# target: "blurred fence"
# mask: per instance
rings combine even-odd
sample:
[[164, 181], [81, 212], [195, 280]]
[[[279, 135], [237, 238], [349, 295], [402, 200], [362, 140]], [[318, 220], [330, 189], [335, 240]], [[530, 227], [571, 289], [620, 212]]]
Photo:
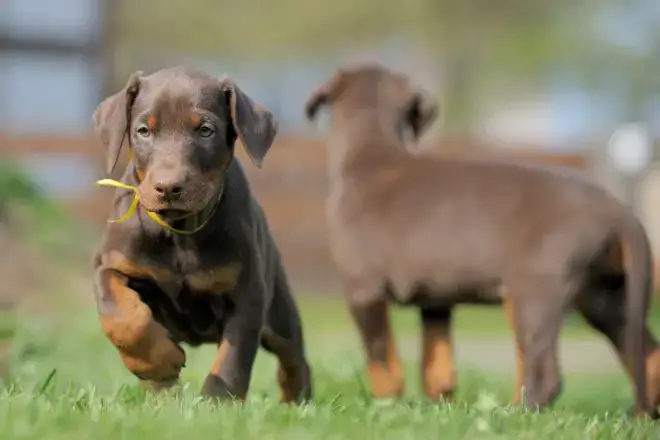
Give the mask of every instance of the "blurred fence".
[[[241, 148], [237, 148], [237, 154], [244, 166], [256, 197], [263, 206], [293, 282], [300, 289], [306, 292], [322, 294], [336, 292], [339, 287], [335, 270], [329, 256], [325, 231], [324, 206], [327, 189], [324, 138], [289, 135], [285, 133], [278, 137], [261, 170], [252, 165]], [[59, 175], [59, 179], [65, 177], [76, 183], [70, 185], [76, 192], [67, 192], [65, 185], [58, 196], [63, 205], [77, 218], [102, 226], [109, 214], [112, 191], [94, 186], [94, 180], [103, 176], [101, 146], [92, 135], [84, 137], [59, 138], [55, 137], [12, 138], [0, 135], [1, 155], [24, 158], [48, 156], [75, 158], [84, 165]], [[560, 165], [590, 173], [594, 159], [587, 148], [583, 153], [552, 153], [530, 147], [508, 151], [494, 148], [482, 141], [441, 139], [437, 138], [426, 141], [424, 154], [485, 154], [505, 155], [514, 160], [526, 160]], [[42, 180], [45, 187], [54, 185]]]

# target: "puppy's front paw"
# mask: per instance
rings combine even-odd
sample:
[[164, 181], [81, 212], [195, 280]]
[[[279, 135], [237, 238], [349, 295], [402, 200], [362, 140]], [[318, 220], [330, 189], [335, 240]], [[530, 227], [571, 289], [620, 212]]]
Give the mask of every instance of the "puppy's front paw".
[[149, 360], [153, 367], [152, 375], [156, 377], [149, 377], [150, 380], [172, 380], [178, 378], [181, 370], [185, 365], [186, 359], [184, 350], [177, 344], [168, 338], [160, 341], [153, 349], [150, 354]]
[[164, 382], [176, 380], [179, 376], [181, 369], [185, 366], [186, 358], [184, 350], [170, 338], [164, 328], [156, 323], [154, 323], [145, 334], [145, 336], [136, 347], [131, 350], [120, 350], [123, 360], [128, 369], [140, 379], [160, 382]]
[[232, 393], [225, 381], [219, 377], [213, 374], [208, 374], [205, 380], [201, 392], [202, 396], [216, 400], [222, 400], [237, 399], [242, 400], [244, 396], [238, 396]]

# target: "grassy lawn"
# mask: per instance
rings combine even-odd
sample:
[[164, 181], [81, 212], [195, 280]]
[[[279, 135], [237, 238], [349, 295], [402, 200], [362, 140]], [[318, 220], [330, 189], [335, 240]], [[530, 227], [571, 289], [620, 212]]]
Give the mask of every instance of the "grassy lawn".
[[[445, 439], [586, 439], [643, 439], [660, 438], [660, 429], [651, 422], [630, 420], [623, 413], [632, 403], [629, 385], [623, 374], [568, 375], [562, 397], [552, 410], [533, 414], [507, 404], [511, 391], [512, 375], [478, 371], [469, 365], [459, 365], [459, 389], [457, 401], [450, 405], [426, 402], [419, 391], [416, 358], [406, 358], [407, 396], [401, 402], [373, 401], [369, 396], [359, 344], [341, 301], [303, 299], [301, 303], [314, 377], [315, 395], [314, 403], [303, 408], [287, 407], [276, 402], [275, 361], [266, 354], [260, 354], [252, 379], [251, 395], [245, 404], [212, 405], [202, 401], [196, 396], [213, 356], [212, 347], [188, 351], [188, 366], [182, 374], [183, 388], [159, 396], [145, 395], [136, 385], [134, 378], [124, 370], [115, 351], [102, 337], [92, 305], [74, 306], [55, 316], [42, 316], [21, 320], [14, 350], [16, 380], [10, 388], [0, 394], [0, 440], [22, 439], [204, 439], [208, 438], [289, 439], [406, 439], [440, 438]], [[457, 339], [508, 338], [508, 327], [499, 308], [466, 308], [457, 313]], [[399, 341], [417, 336], [416, 317], [411, 311], [397, 310], [393, 315]], [[564, 332], [573, 339], [590, 334], [575, 320]]]
[[[245, 404], [209, 404], [196, 396], [213, 358], [213, 347], [188, 351], [188, 366], [182, 374], [182, 387], [164, 395], [147, 395], [137, 387], [135, 378], [125, 370], [116, 353], [101, 333], [87, 282], [69, 284], [56, 276], [67, 260], [74, 266], [89, 255], [84, 230], [62, 231], [63, 221], [54, 222], [52, 209], [47, 205], [34, 207], [29, 238], [59, 263], [48, 271], [49, 286], [60, 286], [53, 291], [45, 291], [37, 302], [39, 306], [20, 318], [13, 350], [15, 380], [0, 392], [0, 439], [78, 440], [127, 439], [145, 440], [188, 439], [338, 439], [532, 439], [660, 439], [660, 425], [628, 418], [625, 413], [632, 403], [630, 385], [620, 370], [600, 370], [566, 375], [564, 393], [553, 408], [536, 414], [508, 405], [511, 394], [513, 357], [507, 353], [503, 357], [510, 367], [507, 374], [492, 366], [503, 361], [491, 358], [496, 352], [478, 349], [491, 347], [497, 341], [510, 341], [510, 332], [502, 310], [496, 307], [462, 307], [456, 311], [454, 325], [457, 349], [467, 346], [475, 362], [458, 361], [458, 396], [453, 404], [427, 402], [419, 392], [418, 355], [413, 348], [418, 348], [418, 317], [413, 310], [392, 309], [392, 319], [406, 368], [406, 397], [400, 401], [375, 401], [370, 399], [359, 341], [341, 298], [300, 299], [310, 361], [312, 365], [315, 393], [314, 402], [304, 407], [287, 407], [276, 402], [275, 359], [261, 352], [253, 373], [250, 396]], [[568, 316], [561, 340], [593, 339], [593, 333], [578, 316]], [[651, 313], [654, 330], [660, 335], [660, 308]], [[81, 238], [72, 242], [81, 248], [72, 249], [71, 233]], [[584, 358], [593, 354], [574, 352]], [[469, 347], [466, 341], [479, 342]]]
[[[479, 306], [464, 306], [455, 309], [453, 320], [454, 330], [457, 337], [510, 337], [510, 328], [503, 312], [499, 307]], [[323, 299], [304, 297], [298, 301], [303, 309], [303, 319], [311, 332], [334, 332], [346, 330], [352, 332], [352, 324], [341, 296], [336, 297], [322, 298]], [[393, 327], [405, 333], [417, 333], [419, 328], [419, 321], [417, 313], [411, 308], [392, 307], [390, 311]], [[595, 335], [594, 331], [585, 324], [582, 317], [572, 312], [566, 317], [562, 331], [562, 337], [573, 339], [591, 337]], [[656, 294], [653, 310], [649, 314], [650, 323], [655, 331], [660, 333], [660, 305]]]

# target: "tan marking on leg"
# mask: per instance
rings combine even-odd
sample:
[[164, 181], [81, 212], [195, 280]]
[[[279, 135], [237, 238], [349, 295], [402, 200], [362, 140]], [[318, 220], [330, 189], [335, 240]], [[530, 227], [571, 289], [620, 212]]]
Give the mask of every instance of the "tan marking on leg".
[[515, 352], [515, 371], [513, 397], [512, 402], [518, 405], [521, 401], [521, 394], [524, 383], [524, 353], [518, 341], [516, 327], [514, 303], [512, 299], [505, 297], [503, 301], [503, 306], [506, 313], [509, 324], [514, 336]]
[[660, 406], [660, 349], [656, 346], [650, 350], [646, 358], [646, 369], [647, 379], [646, 383], [647, 387], [647, 396], [650, 403], [654, 408]]
[[422, 369], [424, 385], [424, 392], [431, 400], [437, 400], [441, 396], [446, 399], [452, 399], [455, 386], [455, 379], [453, 363], [453, 355], [451, 341], [451, 337], [449, 325], [435, 323], [423, 325], [423, 340]]
[[224, 364], [229, 353], [230, 347], [229, 341], [225, 339], [218, 345], [218, 349], [209, 373], [204, 383], [202, 390], [203, 395], [219, 399], [230, 398], [241, 401], [245, 400], [246, 394], [232, 394], [228, 389], [226, 384], [222, 379], [220, 375]]
[[109, 275], [105, 288], [109, 289], [109, 294], [115, 299], [116, 313], [109, 315], [100, 315], [101, 325], [107, 337], [117, 348], [124, 363], [128, 369], [139, 377], [152, 380], [172, 379], [178, 375], [185, 362], [185, 354], [182, 349], [170, 339], [168, 331], [161, 325], [154, 320], [150, 308], [141, 302], [137, 293], [127, 287], [118, 279], [118, 275]]
[[279, 388], [280, 401], [283, 403], [296, 403], [301, 399], [304, 387], [307, 382], [306, 377], [307, 372], [304, 366], [286, 367], [279, 361], [277, 373], [277, 377]]
[[226, 358], [229, 351], [229, 343], [227, 340], [223, 340], [219, 345], [211, 368], [210, 373], [216, 376], [219, 376], [221, 371], [222, 366]]
[[391, 330], [388, 311], [388, 303], [384, 300], [379, 300], [366, 304], [356, 304], [350, 305], [350, 310], [354, 320], [358, 327], [367, 359], [367, 370], [373, 397], [377, 398], [386, 397], [398, 397], [403, 394], [404, 382], [401, 364]]
[[303, 395], [309, 379], [307, 376], [309, 372], [302, 355], [298, 353], [290, 341], [273, 332], [271, 329], [265, 329], [262, 333], [262, 338], [274, 353], [278, 359], [277, 379], [279, 387], [280, 400], [284, 403], [296, 403], [300, 401]]
[[386, 363], [370, 361], [367, 368], [373, 394], [375, 398], [396, 397], [400, 397], [403, 393], [403, 373], [400, 359], [398, 355], [394, 341], [390, 334], [388, 339], [387, 352], [387, 359]]

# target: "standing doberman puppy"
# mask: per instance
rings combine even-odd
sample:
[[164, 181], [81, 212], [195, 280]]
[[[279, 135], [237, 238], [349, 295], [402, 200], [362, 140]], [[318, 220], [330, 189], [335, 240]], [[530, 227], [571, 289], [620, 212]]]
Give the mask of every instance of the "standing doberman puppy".
[[332, 133], [328, 145], [330, 190], [326, 205], [331, 251], [344, 280], [346, 296], [365, 346], [372, 389], [375, 396], [396, 396], [404, 390], [400, 362], [388, 324], [387, 299], [420, 307], [424, 341], [423, 366], [425, 393], [432, 398], [453, 393], [455, 385], [449, 328], [452, 308], [456, 303], [504, 303], [517, 338], [517, 388], [525, 387], [524, 405], [533, 409], [550, 404], [560, 392], [561, 380], [557, 357], [557, 340], [564, 312], [575, 304], [590, 323], [610, 339], [635, 385], [637, 414], [652, 413], [660, 398], [660, 351], [646, 324], [651, 284], [651, 256], [645, 230], [629, 209], [585, 178], [559, 169], [472, 158], [433, 158], [412, 154], [403, 147], [403, 136], [409, 127], [418, 137], [436, 113], [435, 106], [405, 78], [375, 65], [340, 70], [314, 92], [305, 106], [310, 121], [322, 105], [329, 104], [332, 110]]
[[[128, 140], [132, 159], [123, 174], [122, 182], [137, 189], [137, 215], [108, 225], [100, 248], [95, 257], [95, 290], [102, 327], [130, 371], [156, 389], [175, 384], [186, 359], [179, 342], [195, 346], [205, 343], [218, 344], [217, 355], [201, 392], [206, 396], [245, 398], [259, 344], [279, 358], [278, 380], [283, 402], [305, 401], [311, 397], [310, 372], [305, 355], [300, 318], [275, 244], [262, 211], [250, 192], [248, 182], [238, 161], [233, 159], [235, 141], [239, 139], [255, 165], [260, 166], [275, 136], [278, 126], [271, 113], [246, 96], [230, 78], [217, 79], [191, 69], [176, 66], [143, 77], [141, 71], [131, 75], [125, 88], [102, 102], [94, 115], [94, 124], [106, 149], [108, 174], [112, 171], [125, 136]], [[116, 216], [131, 212], [134, 194], [118, 188], [113, 206]]]

